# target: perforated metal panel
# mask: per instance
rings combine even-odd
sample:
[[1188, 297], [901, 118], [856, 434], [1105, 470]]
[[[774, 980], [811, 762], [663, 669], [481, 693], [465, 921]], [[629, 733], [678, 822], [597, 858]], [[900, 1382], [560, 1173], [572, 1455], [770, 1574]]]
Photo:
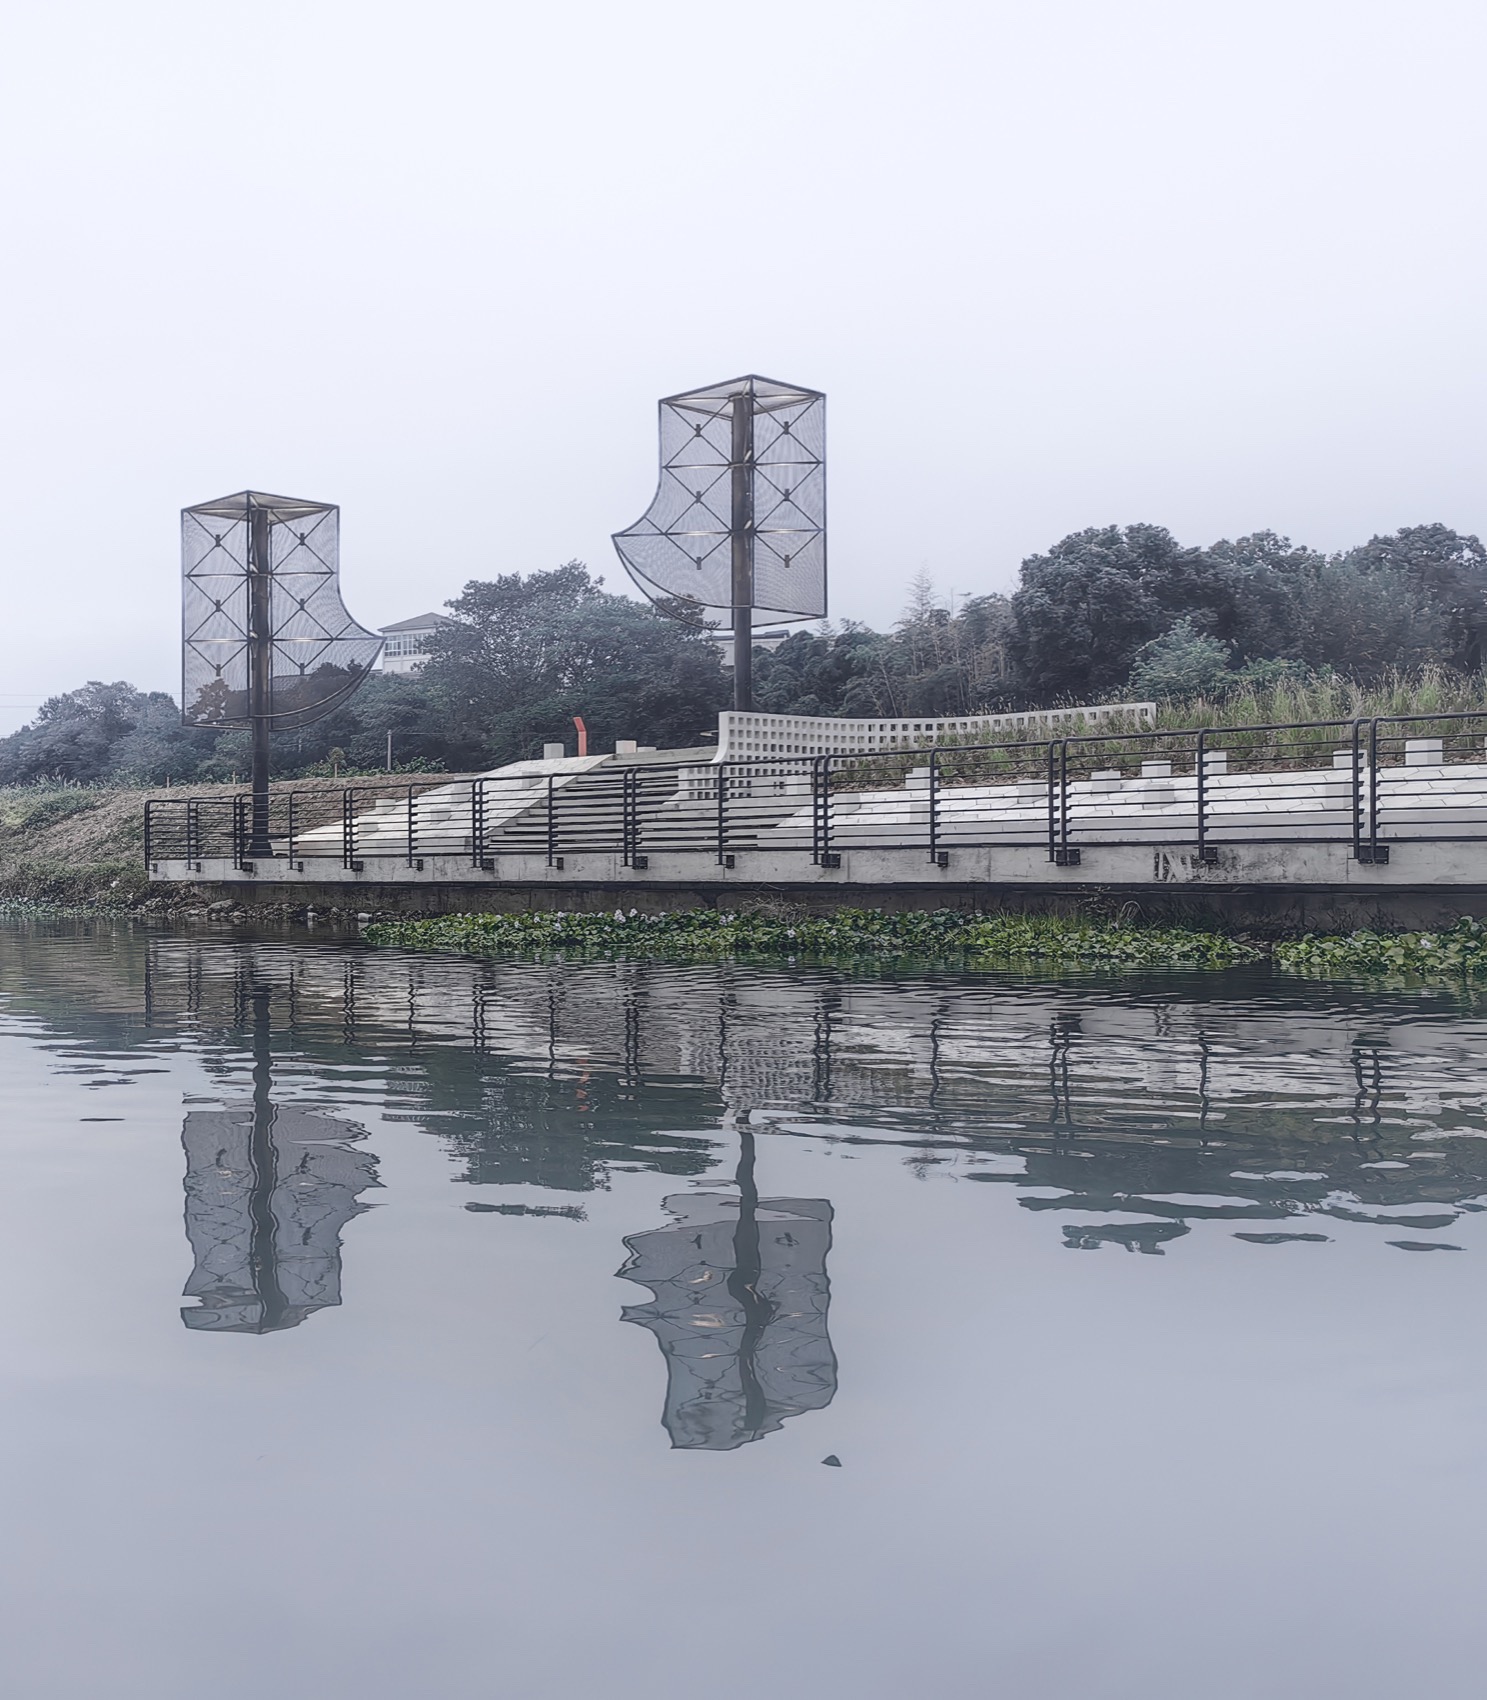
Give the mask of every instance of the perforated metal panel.
[[763, 619], [818, 618], [826, 613], [825, 400], [823, 393], [751, 375], [660, 401], [660, 475], [656, 495], [642, 518], [612, 538], [632, 578], [652, 597], [692, 605], [700, 619], [729, 618], [734, 601], [735, 540], [741, 537], [748, 556], [748, 605]]
[[338, 576], [339, 508], [333, 505], [246, 491], [182, 511], [183, 611], [183, 716], [188, 723], [228, 727], [249, 725], [254, 713], [251, 660], [253, 582], [256, 573], [267, 574], [268, 665], [261, 710], [276, 729], [304, 725], [333, 710], [360, 685], [381, 651], [382, 638], [355, 622], [341, 600]]

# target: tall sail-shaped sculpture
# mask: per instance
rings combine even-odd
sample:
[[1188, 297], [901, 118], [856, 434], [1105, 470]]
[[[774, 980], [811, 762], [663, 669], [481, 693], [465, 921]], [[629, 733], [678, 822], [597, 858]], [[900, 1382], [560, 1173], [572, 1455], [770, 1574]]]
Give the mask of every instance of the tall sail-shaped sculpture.
[[268, 856], [268, 764], [270, 731], [307, 725], [341, 705], [361, 683], [379, 654], [383, 640], [354, 621], [342, 602], [339, 585], [339, 508], [331, 504], [244, 491], [182, 510], [183, 620], [183, 717], [189, 724], [251, 728], [253, 733], [252, 816], [248, 853]]
[[751, 709], [752, 628], [755, 614], [769, 620], [819, 618], [826, 613], [825, 396], [820, 392], [751, 375], [660, 400], [660, 476], [656, 494], [644, 517], [612, 538], [628, 572], [646, 594], [674, 611], [729, 618], [733, 630], [735, 708]]

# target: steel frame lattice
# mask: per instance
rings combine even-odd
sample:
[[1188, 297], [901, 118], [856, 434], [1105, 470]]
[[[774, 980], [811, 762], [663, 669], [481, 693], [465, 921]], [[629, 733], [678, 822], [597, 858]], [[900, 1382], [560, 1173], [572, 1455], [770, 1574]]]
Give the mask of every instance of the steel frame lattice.
[[261, 721], [276, 730], [305, 725], [330, 712], [355, 691], [379, 655], [383, 639], [354, 621], [341, 600], [338, 577], [339, 507], [330, 504], [245, 491], [182, 510], [183, 616], [183, 717], [188, 723], [239, 728]]
[[821, 392], [751, 374], [659, 401], [660, 473], [656, 494], [644, 516], [612, 538], [627, 571], [645, 593], [680, 615], [694, 614], [700, 623], [716, 613], [731, 617], [738, 608], [768, 620], [819, 618], [826, 613], [825, 396]]

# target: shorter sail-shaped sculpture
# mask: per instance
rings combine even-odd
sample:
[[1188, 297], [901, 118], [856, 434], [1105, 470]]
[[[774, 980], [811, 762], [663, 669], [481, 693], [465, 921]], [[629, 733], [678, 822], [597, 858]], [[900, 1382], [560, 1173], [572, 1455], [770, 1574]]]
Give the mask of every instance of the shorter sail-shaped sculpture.
[[248, 490], [182, 510], [183, 618], [183, 716], [188, 723], [224, 727], [294, 728], [324, 716], [344, 701], [364, 679], [380, 652], [382, 640], [353, 619], [341, 600], [339, 584], [339, 508], [333, 504], [276, 496]]
[[631, 577], [651, 597], [696, 611], [699, 621], [720, 616], [734, 623], [739, 612], [772, 620], [822, 617], [826, 612], [825, 397], [821, 392], [751, 375], [660, 400], [660, 477], [655, 497], [643, 517], [612, 538]]

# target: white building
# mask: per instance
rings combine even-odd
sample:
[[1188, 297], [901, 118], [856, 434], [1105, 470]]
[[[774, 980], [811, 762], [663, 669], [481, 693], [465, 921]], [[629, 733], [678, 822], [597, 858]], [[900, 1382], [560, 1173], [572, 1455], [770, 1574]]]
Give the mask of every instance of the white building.
[[447, 617], [437, 613], [427, 613], [379, 629], [386, 643], [377, 667], [384, 673], [407, 674], [417, 672], [425, 663], [428, 638], [441, 627], [451, 623]]
[[[719, 651], [724, 668], [731, 668], [734, 664], [734, 637], [731, 630], [710, 630], [704, 634]], [[756, 629], [752, 634], [753, 647], [771, 652], [778, 648], [792, 633], [786, 628]]]

